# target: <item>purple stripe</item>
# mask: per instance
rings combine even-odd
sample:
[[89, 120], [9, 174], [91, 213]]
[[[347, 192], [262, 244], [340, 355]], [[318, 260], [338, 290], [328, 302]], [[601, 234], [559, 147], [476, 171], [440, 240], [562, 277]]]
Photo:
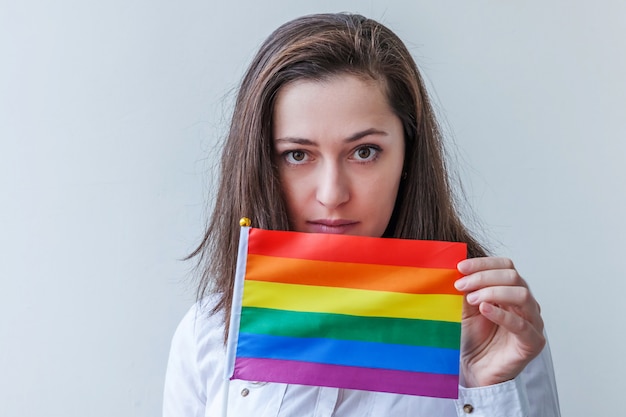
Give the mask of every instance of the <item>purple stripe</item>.
[[253, 381], [273, 382], [342, 388], [444, 398], [458, 398], [458, 375], [449, 375], [354, 367], [306, 362], [271, 359], [243, 358], [236, 358], [235, 369], [232, 379], [239, 379]]

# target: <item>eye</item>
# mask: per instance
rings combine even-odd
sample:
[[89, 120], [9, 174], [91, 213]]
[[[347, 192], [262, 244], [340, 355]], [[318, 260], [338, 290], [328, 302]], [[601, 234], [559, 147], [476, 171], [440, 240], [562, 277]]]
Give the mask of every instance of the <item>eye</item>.
[[287, 163], [292, 164], [301, 164], [307, 161], [307, 156], [306, 152], [299, 150], [290, 150], [292, 151], [287, 151], [283, 153], [283, 157], [286, 161]]
[[354, 155], [353, 153], [355, 159], [360, 162], [368, 162], [376, 159], [380, 151], [380, 148], [370, 145], [365, 145], [367, 146], [362, 146], [355, 150]]

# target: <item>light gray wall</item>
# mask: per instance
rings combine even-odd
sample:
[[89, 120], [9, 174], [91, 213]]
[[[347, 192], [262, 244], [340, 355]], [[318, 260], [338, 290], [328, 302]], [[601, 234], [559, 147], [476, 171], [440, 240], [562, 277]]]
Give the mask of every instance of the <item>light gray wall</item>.
[[467, 194], [496, 252], [513, 258], [540, 300], [552, 346], [564, 416], [613, 415], [620, 412], [625, 330], [623, 319], [625, 227], [626, 85], [626, 3], [574, 1], [330, 1], [309, 2], [240, 0], [236, 2], [139, 0], [79, 1], [0, 0], [0, 416], [152, 416], [160, 414], [161, 391], [170, 339], [177, 323], [194, 299], [187, 264], [179, 261], [197, 243], [203, 224], [216, 140], [224, 131], [233, 90], [258, 44], [279, 24], [298, 15], [321, 11], [357, 11], [387, 23], [408, 43], [425, 74], [455, 151]]

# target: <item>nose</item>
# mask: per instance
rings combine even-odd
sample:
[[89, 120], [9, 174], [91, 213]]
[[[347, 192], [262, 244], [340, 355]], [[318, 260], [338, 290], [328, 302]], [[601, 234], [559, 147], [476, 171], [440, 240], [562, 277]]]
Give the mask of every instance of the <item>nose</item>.
[[335, 209], [350, 200], [350, 181], [347, 175], [342, 168], [341, 164], [328, 162], [322, 165], [318, 177], [316, 195], [317, 201], [328, 209]]

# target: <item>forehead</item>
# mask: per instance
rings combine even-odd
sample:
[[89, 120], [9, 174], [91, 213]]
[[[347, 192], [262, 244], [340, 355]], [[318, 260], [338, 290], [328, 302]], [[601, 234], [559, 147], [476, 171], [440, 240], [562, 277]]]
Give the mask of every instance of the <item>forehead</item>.
[[284, 86], [279, 90], [276, 98], [272, 120], [273, 130], [273, 135], [294, 134], [293, 130], [306, 132], [311, 131], [323, 133], [327, 129], [347, 131], [358, 129], [374, 127], [365, 125], [384, 125], [389, 122], [388, 118], [395, 118], [387, 97], [385, 90], [380, 82], [368, 77], [361, 77], [353, 75], [344, 74], [320, 80], [303, 79], [292, 82]]
[[284, 95], [286, 91], [293, 90], [303, 86], [306, 88], [321, 87], [336, 88], [339, 86], [349, 86], [364, 85], [371, 89], [381, 93], [387, 98], [386, 80], [361, 72], [340, 71], [335, 73], [324, 74], [319, 76], [297, 78], [286, 83], [279, 88], [276, 94], [277, 97]]

